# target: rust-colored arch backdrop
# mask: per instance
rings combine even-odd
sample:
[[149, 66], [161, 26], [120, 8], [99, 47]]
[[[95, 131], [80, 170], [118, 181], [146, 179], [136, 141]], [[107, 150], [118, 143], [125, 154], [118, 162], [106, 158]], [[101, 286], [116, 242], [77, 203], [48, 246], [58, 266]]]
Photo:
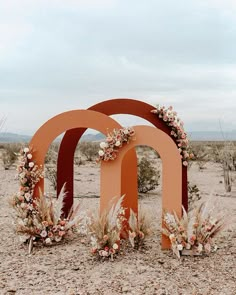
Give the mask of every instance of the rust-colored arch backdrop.
[[[65, 209], [65, 213], [68, 212], [73, 203], [73, 185], [74, 165], [73, 165], [75, 149], [81, 137], [86, 130], [85, 128], [75, 128], [66, 132], [61, 143], [58, 156], [57, 169], [57, 192], [59, 193], [64, 183], [66, 183], [68, 201]], [[141, 101], [125, 98], [116, 98], [99, 103], [89, 108], [89, 110], [93, 110], [107, 115], [108, 116], [116, 114], [128, 114], [140, 117], [145, 119], [170, 136], [171, 129], [160, 119], [156, 115], [150, 112], [155, 108], [153, 106]], [[132, 175], [137, 175], [137, 163], [134, 150], [129, 150], [129, 156], [124, 157], [122, 167], [122, 175], [127, 176]], [[182, 204], [187, 212], [188, 208], [187, 172], [187, 167], [182, 166]], [[133, 178], [129, 184], [125, 181], [121, 183], [122, 190], [122, 194], [129, 191], [130, 187], [137, 186], [137, 181]], [[173, 141], [177, 144], [173, 137]]]

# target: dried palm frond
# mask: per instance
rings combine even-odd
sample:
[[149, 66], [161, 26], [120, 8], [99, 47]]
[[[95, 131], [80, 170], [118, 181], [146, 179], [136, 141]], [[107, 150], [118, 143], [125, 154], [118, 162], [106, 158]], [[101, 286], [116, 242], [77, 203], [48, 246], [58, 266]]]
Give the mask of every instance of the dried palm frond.
[[179, 219], [176, 213], [171, 214], [167, 212], [163, 216], [163, 223], [164, 227], [162, 233], [170, 239], [172, 247], [173, 252], [179, 257], [182, 250], [188, 249], [187, 250], [191, 249], [197, 254], [205, 252], [210, 252], [213, 245], [212, 239], [222, 230], [224, 226], [223, 217], [215, 217], [213, 220], [213, 209], [208, 207], [210, 203], [202, 203], [194, 210], [187, 214], [183, 207], [183, 215], [181, 219]]
[[152, 226], [153, 220], [150, 214], [150, 212], [144, 211], [140, 206], [138, 217], [131, 208], [130, 211], [130, 216], [128, 221], [130, 229], [128, 233], [129, 233], [129, 240], [133, 248], [137, 248], [138, 249], [143, 245], [145, 238], [151, 234], [152, 230]]
[[53, 213], [54, 219], [57, 222], [59, 220], [63, 213], [64, 200], [66, 196], [65, 187], [66, 183], [65, 185], [65, 182], [61, 190], [57, 199], [54, 204], [53, 209], [54, 215]]
[[123, 196], [117, 200], [117, 198], [112, 198], [111, 205], [109, 211], [104, 211], [102, 215], [97, 212], [93, 213], [90, 217], [90, 221], [88, 224], [88, 229], [92, 247], [92, 253], [99, 253], [99, 256], [113, 257], [113, 254], [119, 251], [118, 246], [122, 229], [122, 225], [124, 220], [124, 207], [123, 209], [122, 204], [124, 197]]
[[67, 218], [68, 222], [65, 227], [66, 230], [73, 227], [73, 226], [77, 226], [82, 219], [83, 218], [81, 212], [80, 212], [81, 207], [80, 203], [74, 208], [72, 207], [69, 213]]
[[111, 200], [111, 204], [113, 203], [112, 207], [111, 208], [108, 212], [104, 214], [104, 217], [107, 216], [107, 223], [109, 227], [113, 227], [117, 225], [117, 220], [118, 216], [122, 213], [121, 210], [122, 206], [121, 205], [123, 201], [124, 197], [124, 195], [117, 200], [119, 201], [116, 201], [117, 197], [115, 197]]

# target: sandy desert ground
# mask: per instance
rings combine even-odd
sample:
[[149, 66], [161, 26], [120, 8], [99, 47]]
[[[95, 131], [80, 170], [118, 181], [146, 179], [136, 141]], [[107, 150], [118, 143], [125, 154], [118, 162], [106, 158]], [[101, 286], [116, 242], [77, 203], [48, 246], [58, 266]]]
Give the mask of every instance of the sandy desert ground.
[[[106, 295], [125, 294], [163, 294], [184, 294], [188, 295], [207, 294], [231, 295], [236, 294], [236, 225], [235, 221], [236, 211], [236, 182], [230, 195], [225, 195], [221, 168], [219, 164], [208, 163], [205, 170], [199, 171], [194, 163], [189, 171], [189, 179], [199, 187], [203, 200], [211, 199], [219, 204], [220, 208], [226, 214], [228, 226], [217, 238], [218, 250], [209, 256], [199, 257], [183, 257], [179, 260], [169, 251], [160, 251], [161, 187], [141, 198], [139, 203], [153, 211], [156, 227], [154, 235], [147, 240], [145, 248], [138, 252], [129, 248], [126, 252], [116, 258], [114, 262], [108, 261], [99, 261], [90, 254], [90, 248], [88, 244], [83, 242], [79, 236], [71, 241], [53, 246], [41, 248], [35, 248], [32, 254], [28, 255], [26, 246], [21, 244], [13, 231], [12, 220], [13, 211], [9, 207], [7, 200], [10, 195], [18, 190], [18, 182], [15, 178], [16, 172], [13, 168], [7, 171], [0, 167], [0, 228], [1, 232], [0, 253], [0, 294], [14, 294], [21, 295], [30, 294], [67, 295], [77, 294], [83, 295], [102, 294]], [[76, 201], [82, 200], [84, 208], [98, 207], [99, 199], [95, 197], [87, 197], [93, 195], [99, 195], [99, 167], [92, 163], [76, 168], [75, 177], [75, 193]], [[48, 183], [47, 190], [52, 193], [52, 189]], [[86, 197], [79, 200], [78, 196]]]

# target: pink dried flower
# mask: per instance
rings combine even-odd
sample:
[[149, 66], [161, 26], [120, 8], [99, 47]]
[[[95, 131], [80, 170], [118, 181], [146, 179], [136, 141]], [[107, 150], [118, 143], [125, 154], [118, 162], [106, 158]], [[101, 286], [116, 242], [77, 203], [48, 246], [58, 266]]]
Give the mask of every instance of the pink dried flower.
[[18, 199], [20, 202], [24, 201], [24, 197], [23, 196], [19, 196]]
[[196, 236], [194, 235], [192, 235], [189, 240], [190, 244], [194, 245], [192, 244], [194, 244], [196, 240]]
[[64, 220], [62, 220], [59, 222], [61, 226], [64, 226], [66, 223], [66, 221]]
[[64, 236], [65, 235], [65, 231], [59, 231], [59, 233], [58, 233], [60, 237]]
[[115, 254], [115, 250], [112, 248], [110, 248], [109, 251], [110, 254]]
[[43, 225], [46, 227], [48, 226], [48, 222], [47, 221], [43, 221], [42, 224]]
[[134, 232], [130, 232], [129, 235], [131, 238], [135, 238], [136, 237], [136, 233]]
[[143, 232], [140, 231], [139, 233], [139, 237], [142, 239], [144, 239], [145, 236]]
[[103, 238], [104, 241], [107, 241], [109, 239], [108, 235], [104, 235]]
[[97, 248], [92, 248], [91, 251], [92, 254], [95, 254], [97, 252]]

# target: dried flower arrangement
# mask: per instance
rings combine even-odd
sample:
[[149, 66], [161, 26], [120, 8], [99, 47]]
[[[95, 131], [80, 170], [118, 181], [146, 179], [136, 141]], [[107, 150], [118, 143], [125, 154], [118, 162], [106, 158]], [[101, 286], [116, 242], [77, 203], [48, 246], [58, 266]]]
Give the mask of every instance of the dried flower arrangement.
[[101, 142], [100, 144], [100, 148], [101, 148], [98, 153], [99, 155], [99, 159], [98, 157], [97, 162], [101, 161], [102, 160], [104, 161], [115, 160], [117, 156], [119, 150], [125, 143], [129, 143], [130, 139], [135, 135], [135, 132], [133, 128], [129, 127], [128, 128], [116, 129], [112, 130], [114, 131], [110, 133], [109, 132], [105, 142]]
[[31, 253], [33, 245], [39, 242], [48, 245], [52, 244], [54, 242], [59, 242], [77, 226], [80, 220], [79, 209], [79, 205], [69, 214], [68, 218], [62, 218], [62, 207], [63, 209], [65, 195], [64, 190], [64, 185], [59, 195], [58, 199], [53, 202], [51, 198], [49, 199], [42, 195], [35, 197], [33, 197], [34, 188], [40, 179], [44, 177], [42, 167], [38, 167], [33, 160], [31, 149], [27, 148], [22, 149], [19, 156], [20, 163], [18, 167], [18, 177], [20, 181], [20, 191], [16, 194], [15, 194], [11, 200], [11, 204], [16, 213], [16, 217], [15, 224], [17, 233], [24, 237], [24, 241], [29, 243], [29, 253]]
[[112, 261], [115, 254], [119, 253], [120, 249], [120, 238], [122, 231], [122, 225], [125, 219], [124, 214], [125, 210], [122, 206], [122, 202], [125, 196], [122, 196], [116, 203], [113, 198], [113, 204], [109, 211], [105, 211], [102, 215], [97, 212], [92, 214], [89, 219], [88, 224], [88, 233], [90, 238], [90, 242], [92, 247], [91, 252], [95, 255], [100, 258], [108, 258], [110, 257]]
[[194, 159], [194, 155], [191, 149], [188, 138], [187, 139], [187, 134], [184, 129], [184, 124], [177, 116], [177, 112], [173, 111], [173, 107], [171, 106], [167, 108], [166, 107], [157, 105], [157, 108], [151, 111], [151, 112], [155, 114], [167, 124], [167, 126], [171, 127], [171, 130], [170, 135], [175, 138], [178, 143], [178, 145], [179, 151], [182, 157], [182, 162], [184, 166], [188, 166], [188, 161], [192, 159]]
[[163, 224], [164, 226], [162, 231], [170, 240], [173, 252], [179, 259], [181, 254], [184, 255], [200, 255], [204, 253], [208, 254], [217, 248], [213, 241], [213, 239], [222, 229], [224, 225], [223, 218], [221, 217], [212, 217], [212, 209], [210, 209], [206, 203], [203, 203], [188, 215], [183, 207], [183, 214], [182, 218], [178, 218], [177, 214], [174, 212], [173, 214], [169, 213], [164, 213], [163, 218]]
[[144, 211], [142, 207], [140, 207], [138, 217], [137, 216], [131, 208], [130, 211], [130, 216], [128, 222], [129, 228], [130, 228], [128, 232], [129, 236], [129, 240], [133, 248], [138, 249], [140, 249], [143, 245], [145, 240], [152, 232], [152, 222], [153, 222], [149, 212]]

